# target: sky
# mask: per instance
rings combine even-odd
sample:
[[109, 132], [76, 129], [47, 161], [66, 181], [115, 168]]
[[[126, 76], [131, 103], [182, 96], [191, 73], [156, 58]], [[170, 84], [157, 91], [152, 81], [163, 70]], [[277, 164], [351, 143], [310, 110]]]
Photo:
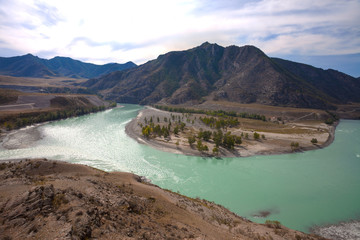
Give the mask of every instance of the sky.
[[267, 55], [305, 63], [326, 69], [331, 68], [344, 72], [355, 77], [360, 77], [360, 0], [159, 0], [97, 0], [49, 0], [45, 1], [29, 0], [0, 0], [0, 56], [7, 57], [22, 55], [29, 53], [47, 59], [57, 56], [64, 56], [88, 62], [100, 64], [112, 62], [124, 63], [128, 61], [142, 64], [170, 51], [184, 50], [198, 46], [205, 42], [216, 43], [225, 47], [231, 45], [253, 45], [264, 51]]

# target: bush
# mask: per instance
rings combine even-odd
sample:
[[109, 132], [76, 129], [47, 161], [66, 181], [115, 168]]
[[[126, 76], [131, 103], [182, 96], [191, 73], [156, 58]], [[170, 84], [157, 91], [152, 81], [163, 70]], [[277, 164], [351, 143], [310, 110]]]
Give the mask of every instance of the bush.
[[300, 146], [298, 142], [291, 142], [290, 146], [291, 146], [292, 151], [299, 149]]
[[281, 223], [279, 221], [267, 220], [266, 219], [265, 225], [271, 228], [277, 229], [281, 229]]
[[316, 138], [312, 138], [311, 143], [314, 144], [318, 143], [318, 140]]
[[329, 118], [325, 120], [325, 123], [329, 125], [332, 125], [334, 122], [335, 121], [331, 118]]

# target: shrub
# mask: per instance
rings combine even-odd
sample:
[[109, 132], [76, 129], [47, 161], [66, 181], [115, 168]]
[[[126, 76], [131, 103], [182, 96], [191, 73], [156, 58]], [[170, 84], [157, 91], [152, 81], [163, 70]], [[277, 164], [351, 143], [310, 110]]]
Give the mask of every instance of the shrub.
[[279, 221], [267, 220], [266, 219], [265, 225], [268, 227], [276, 229], [281, 229], [281, 223]]
[[312, 138], [311, 143], [314, 144], [318, 143], [318, 140], [316, 138]]
[[326, 124], [331, 125], [334, 123], [334, 119], [330, 118], [327, 118], [325, 121]]
[[300, 146], [298, 142], [291, 142], [290, 146], [291, 146], [292, 151], [297, 150]]

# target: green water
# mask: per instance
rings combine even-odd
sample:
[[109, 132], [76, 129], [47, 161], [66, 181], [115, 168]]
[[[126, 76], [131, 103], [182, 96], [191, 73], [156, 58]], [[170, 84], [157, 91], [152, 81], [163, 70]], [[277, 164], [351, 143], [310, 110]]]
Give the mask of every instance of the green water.
[[124, 108], [114, 109], [82, 117], [64, 120], [44, 125], [39, 128], [44, 137], [32, 147], [24, 149], [10, 150], [0, 149], [0, 159], [43, 157], [85, 164], [108, 171], [128, 171], [145, 176], [159, 186], [193, 197], [200, 197], [220, 204], [241, 215], [257, 222], [265, 222], [265, 218], [251, 217], [255, 213], [262, 210], [273, 212], [266, 219], [277, 220], [291, 228], [307, 232], [311, 226], [333, 223], [360, 218], [360, 121], [342, 120], [337, 128], [334, 143], [324, 149], [302, 153], [270, 156], [260, 156], [244, 158], [228, 158], [220, 159], [193, 157], [162, 152], [147, 146], [139, 144], [125, 134], [124, 130], [126, 123], [136, 116], [141, 107], [136, 105], [125, 105]]

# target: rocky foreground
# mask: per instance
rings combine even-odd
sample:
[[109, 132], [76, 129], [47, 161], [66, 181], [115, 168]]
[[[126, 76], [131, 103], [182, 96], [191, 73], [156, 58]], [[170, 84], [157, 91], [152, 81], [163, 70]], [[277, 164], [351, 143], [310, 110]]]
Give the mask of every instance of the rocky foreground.
[[108, 173], [90, 167], [62, 162], [43, 159], [0, 163], [0, 239], [7, 239], [218, 239], [317, 239], [325, 239], [318, 236], [307, 234], [289, 229], [274, 221], [266, 224], [257, 224], [240, 217], [220, 206], [204, 200], [189, 198], [160, 188], [146, 182], [141, 177], [128, 173]]

